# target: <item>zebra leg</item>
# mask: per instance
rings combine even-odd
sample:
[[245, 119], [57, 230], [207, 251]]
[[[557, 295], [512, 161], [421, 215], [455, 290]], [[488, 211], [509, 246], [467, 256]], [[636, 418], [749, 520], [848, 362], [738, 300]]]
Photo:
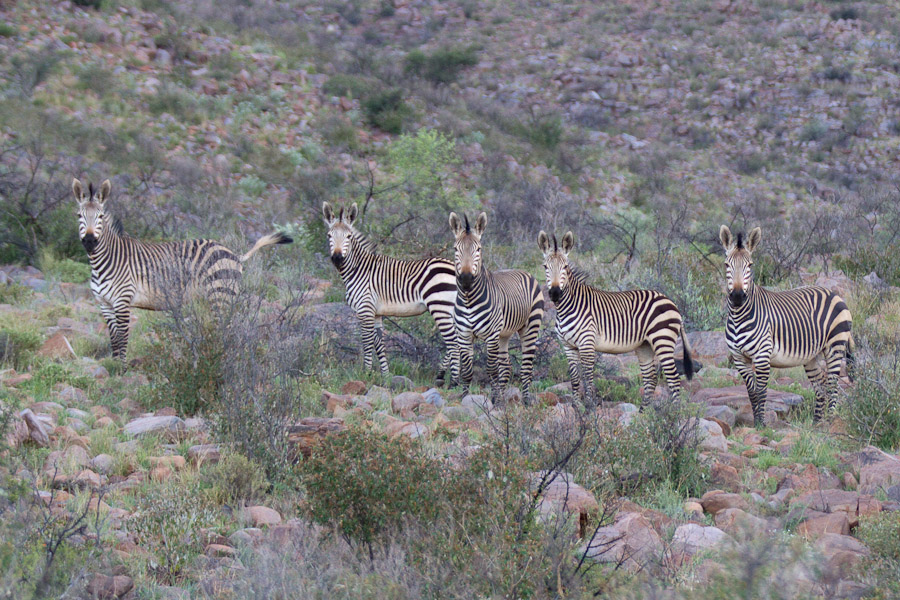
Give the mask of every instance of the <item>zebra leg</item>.
[[490, 394], [492, 402], [496, 405], [502, 403], [505, 387], [501, 382], [501, 368], [502, 361], [501, 354], [502, 342], [498, 336], [486, 339], [487, 365], [487, 370], [490, 378], [491, 390]]
[[374, 313], [366, 312], [360, 312], [358, 315], [360, 321], [361, 333], [363, 345], [364, 370], [368, 372], [372, 367], [372, 363], [375, 350], [375, 318]]
[[113, 318], [107, 322], [110, 329], [110, 334], [113, 358], [120, 360], [123, 365], [127, 367], [127, 346], [129, 334], [130, 316], [130, 307], [125, 302], [112, 307]]
[[836, 346], [832, 346], [826, 357], [826, 365], [827, 373], [825, 381], [825, 395], [827, 398], [827, 414], [830, 415], [835, 411], [838, 393], [838, 383], [840, 375], [841, 362], [844, 358], [845, 351], [843, 346]]
[[455, 355], [456, 335], [455, 325], [452, 314], [435, 310], [432, 313], [445, 346], [445, 351], [435, 382], [436, 387], [440, 387], [444, 385], [446, 374], [450, 370], [450, 382], [448, 387], [455, 385], [458, 380], [458, 372], [454, 366]]
[[584, 346], [579, 349], [580, 362], [582, 382], [584, 393], [584, 404], [586, 408], [591, 409], [595, 408], [597, 403], [594, 381], [594, 372], [595, 368], [596, 352], [593, 345], [589, 346]]
[[756, 375], [754, 371], [753, 364], [742, 354], [732, 354], [732, 358], [736, 368], [744, 381], [745, 385], [754, 415], [754, 419], [756, 419], [757, 409], [757, 384]]
[[641, 397], [642, 401], [641, 410], [652, 402], [654, 393], [656, 389], [658, 381], [658, 375], [655, 362], [654, 361], [655, 355], [651, 347], [645, 343], [638, 347], [635, 352], [639, 362], [641, 377]]
[[583, 400], [582, 394], [580, 392], [581, 383], [580, 364], [580, 358], [576, 346], [563, 345], [564, 351], [567, 358], [568, 368], [568, 372], [573, 393], [576, 398]]
[[474, 342], [474, 336], [472, 332], [468, 331], [458, 333], [456, 346], [457, 362], [456, 368], [459, 370], [459, 383], [464, 390], [468, 390], [472, 380], [474, 371], [473, 366]]
[[665, 377], [667, 386], [672, 401], [679, 401], [681, 397], [680, 379], [675, 365], [674, 350], [674, 345], [670, 345], [660, 340], [653, 349]]
[[389, 375], [388, 362], [386, 356], [384, 341], [384, 330], [382, 317], [378, 316], [374, 319], [375, 338], [374, 339], [374, 358], [378, 360], [383, 377]]
[[804, 366], [805, 372], [814, 390], [815, 394], [814, 422], [818, 422], [823, 415], [826, 403], [825, 374], [818, 362], [818, 357], [814, 358]]
[[754, 367], [756, 379], [756, 392], [755, 396], [756, 402], [753, 406], [754, 416], [754, 423], [757, 428], [766, 424], [766, 414], [767, 388], [771, 370], [769, 359], [769, 355], [757, 355], [754, 359]]
[[522, 346], [522, 360], [520, 376], [522, 388], [523, 400], [527, 406], [532, 400], [532, 395], [530, 387], [533, 381], [533, 376], [535, 357], [537, 349], [537, 339], [539, 335], [540, 325], [540, 318], [529, 322], [529, 324], [518, 332]]

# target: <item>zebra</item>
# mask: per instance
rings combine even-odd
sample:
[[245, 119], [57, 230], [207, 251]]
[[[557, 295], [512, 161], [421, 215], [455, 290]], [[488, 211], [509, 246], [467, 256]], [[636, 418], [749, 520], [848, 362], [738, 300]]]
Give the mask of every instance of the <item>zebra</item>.
[[654, 359], [659, 363], [672, 398], [678, 400], [682, 394], [674, 354], [677, 337], [681, 336], [684, 349], [684, 371], [687, 379], [692, 379], [694, 368], [690, 348], [680, 314], [675, 304], [662, 293], [651, 290], [632, 290], [620, 292], [601, 291], [587, 284], [583, 275], [569, 266], [568, 257], [575, 244], [574, 235], [569, 230], [558, 244], [555, 234], [552, 239], [543, 231], [539, 231], [538, 245], [544, 256], [544, 266], [550, 298], [557, 308], [555, 330], [567, 358], [569, 375], [573, 391], [590, 408], [595, 407], [594, 372], [596, 352], [619, 354], [635, 351], [640, 364], [643, 397], [647, 400], [655, 390], [659, 379]]
[[496, 402], [502, 401], [511, 372], [508, 349], [509, 340], [514, 333], [519, 333], [522, 347], [521, 379], [523, 399], [529, 403], [537, 338], [543, 314], [543, 297], [539, 284], [533, 276], [523, 271], [513, 270], [490, 271], [482, 265], [482, 237], [487, 224], [487, 215], [482, 211], [472, 227], [466, 215], [463, 221], [452, 211], [449, 216], [450, 228], [455, 237], [455, 270], [457, 293], [454, 316], [457, 332], [457, 355], [453, 365], [459, 368], [459, 382], [467, 389], [473, 376], [473, 345], [476, 338], [486, 341], [488, 357], [487, 369], [491, 379], [491, 397]]
[[126, 236], [119, 222], [111, 218], [105, 207], [111, 191], [111, 182], [106, 179], [95, 194], [93, 184], [89, 184], [87, 194], [78, 178], [71, 184], [78, 206], [79, 236], [88, 255], [91, 268], [91, 289], [109, 329], [113, 359], [119, 359], [125, 366], [131, 310], [137, 308], [158, 311], [172, 308], [172, 302], [189, 294], [206, 295], [211, 301], [221, 301], [236, 294], [235, 285], [242, 275], [242, 264], [262, 248], [270, 245], [292, 243], [292, 238], [280, 233], [273, 233], [260, 238], [248, 252], [239, 257], [216, 241], [202, 239], [171, 242], [146, 242]]
[[[726, 340], [730, 355], [747, 388], [756, 426], [764, 425], [767, 389], [771, 367], [788, 368], [802, 365], [815, 391], [816, 401], [814, 416], [815, 421], [821, 420], [826, 410], [833, 411], [836, 402], [841, 363], [846, 357], [849, 368], [852, 364], [852, 316], [844, 301], [835, 293], [820, 287], [806, 287], [783, 291], [769, 291], [753, 282], [752, 254], [761, 240], [760, 226], [751, 230], [745, 241], [741, 232], [735, 237], [726, 225], [722, 225], [719, 233], [720, 241], [726, 253], [725, 268], [728, 302], [728, 313], [726, 325]], [[824, 358], [826, 366], [824, 372], [818, 362], [819, 356]]]
[[372, 369], [373, 360], [377, 360], [383, 376], [389, 373], [383, 338], [383, 317], [413, 317], [428, 311], [434, 319], [447, 349], [435, 381], [438, 386], [442, 385], [453, 358], [456, 336], [452, 313], [456, 298], [455, 272], [451, 261], [441, 258], [403, 260], [376, 253], [374, 244], [352, 226], [359, 214], [356, 202], [345, 212], [343, 207], [336, 215], [330, 203], [324, 202], [322, 208], [328, 238], [330, 257], [346, 288], [346, 301], [355, 312], [361, 323], [365, 370]]

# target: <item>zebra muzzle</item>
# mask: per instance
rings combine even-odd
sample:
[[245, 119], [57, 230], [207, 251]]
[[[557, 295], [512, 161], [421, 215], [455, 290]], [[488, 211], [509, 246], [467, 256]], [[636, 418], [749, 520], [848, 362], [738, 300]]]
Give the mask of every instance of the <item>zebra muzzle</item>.
[[474, 284], [474, 275], [471, 273], [460, 273], [457, 277], [457, 282], [458, 286], [461, 290], [466, 291], [471, 290]]
[[81, 240], [84, 247], [89, 254], [93, 253], [98, 243], [97, 238], [92, 234], [86, 234]]
[[549, 297], [554, 303], [558, 302], [562, 294], [562, 289], [558, 286], [553, 286], [549, 288]]
[[746, 293], [742, 290], [734, 290], [729, 293], [729, 297], [730, 301], [733, 306], [738, 307], [742, 306], [745, 301], [747, 297]]
[[343, 254], [337, 253], [331, 254], [331, 260], [334, 265], [339, 268], [344, 262], [344, 258]]

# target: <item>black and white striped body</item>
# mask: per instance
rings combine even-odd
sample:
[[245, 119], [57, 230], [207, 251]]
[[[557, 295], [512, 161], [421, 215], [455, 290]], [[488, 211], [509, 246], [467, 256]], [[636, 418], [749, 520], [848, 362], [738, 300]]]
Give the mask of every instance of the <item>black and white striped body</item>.
[[346, 300], [360, 319], [364, 350], [364, 365], [368, 370], [376, 360], [382, 373], [389, 373], [383, 338], [383, 317], [408, 317], [420, 315], [427, 311], [432, 315], [446, 346], [446, 351], [435, 382], [441, 385], [452, 360], [456, 337], [452, 313], [456, 297], [455, 271], [451, 262], [441, 258], [403, 260], [375, 253], [372, 243], [352, 227], [357, 211], [355, 203], [346, 214], [342, 211], [337, 217], [327, 203], [322, 207], [329, 230], [329, 242], [332, 261], [335, 265], [346, 288]]
[[[729, 294], [729, 310], [726, 325], [726, 341], [732, 358], [747, 387], [757, 425], [764, 424], [767, 389], [771, 368], [788, 368], [803, 366], [816, 394], [815, 419], [820, 420], [836, 403], [841, 363], [850, 353], [852, 316], [845, 303], [837, 294], [821, 287], [810, 287], [778, 292], [764, 289], [752, 282], [751, 253], [761, 237], [759, 228], [752, 230], [745, 247], [741, 235], [735, 241], [725, 225], [719, 234], [726, 251], [726, 276]], [[818, 363], [824, 358], [824, 369]]]
[[501, 400], [510, 379], [511, 369], [508, 348], [510, 338], [518, 332], [522, 348], [521, 383], [523, 398], [529, 401], [537, 339], [543, 314], [543, 297], [538, 283], [534, 277], [524, 271], [506, 270], [492, 272], [482, 267], [480, 238], [486, 224], [486, 216], [482, 212], [473, 230], [468, 225], [468, 219], [464, 228], [455, 213], [451, 213], [450, 222], [455, 235], [457, 296], [454, 315], [457, 334], [459, 381], [467, 389], [473, 377], [474, 340], [485, 340], [488, 358], [487, 370], [491, 379], [492, 397], [496, 403]]
[[171, 242], [146, 242], [123, 235], [103, 210], [110, 188], [108, 180], [104, 182], [95, 201], [92, 188], [89, 197], [84, 195], [80, 182], [74, 180], [73, 190], [79, 203], [79, 235], [88, 253], [91, 267], [91, 288], [109, 328], [113, 357], [125, 362], [131, 309], [166, 310], [194, 296], [204, 296], [215, 302], [234, 296], [242, 274], [242, 263], [264, 246], [291, 242], [290, 238], [277, 233], [263, 237], [244, 255], [239, 257], [220, 243], [209, 240], [195, 240]]
[[680, 399], [680, 382], [675, 362], [674, 350], [679, 334], [685, 343], [685, 373], [690, 379], [693, 369], [689, 347], [684, 333], [681, 315], [673, 302], [663, 294], [650, 290], [611, 292], [599, 290], [585, 283], [582, 277], [574, 273], [568, 263], [568, 254], [574, 246], [574, 237], [568, 231], [559, 247], [554, 239], [552, 247], [546, 233], [541, 231], [538, 242], [544, 254], [548, 288], [557, 310], [555, 329], [568, 360], [568, 369], [573, 392], [583, 397], [586, 405], [595, 405], [594, 369], [597, 353], [620, 354], [635, 351], [640, 364], [643, 394], [646, 399], [655, 391], [658, 380], [656, 361], [665, 377], [668, 390], [673, 399]]

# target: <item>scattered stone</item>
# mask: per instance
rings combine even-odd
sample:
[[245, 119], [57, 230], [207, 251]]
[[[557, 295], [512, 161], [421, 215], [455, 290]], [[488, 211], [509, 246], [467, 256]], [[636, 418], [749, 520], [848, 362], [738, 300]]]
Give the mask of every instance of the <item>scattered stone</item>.
[[231, 543], [236, 546], [243, 545], [251, 545], [256, 541], [262, 539], [263, 535], [263, 530], [258, 528], [252, 527], [254, 528], [246, 528], [238, 530], [231, 534], [228, 538]]
[[841, 512], [827, 514], [823, 513], [816, 513], [802, 521], [797, 528], [797, 533], [811, 539], [818, 538], [827, 533], [834, 533], [842, 535], [850, 535], [850, 524], [846, 513]]
[[139, 437], [149, 434], [161, 434], [170, 438], [175, 437], [179, 437], [186, 429], [184, 421], [180, 418], [176, 416], [151, 416], [149, 417], [142, 417], [131, 421], [125, 425], [124, 430], [125, 433], [135, 437]]
[[210, 544], [206, 546], [205, 551], [206, 556], [217, 558], [226, 557], [233, 557], [237, 554], [235, 548], [222, 544]]
[[619, 513], [614, 524], [599, 528], [587, 546], [582, 549], [586, 556], [598, 562], [621, 564], [632, 572], [639, 571], [656, 559], [662, 553], [663, 547], [661, 538], [643, 515], [632, 513]]
[[391, 402], [391, 408], [393, 412], [398, 413], [404, 410], [414, 410], [421, 404], [425, 402], [425, 398], [421, 393], [408, 391], [399, 394], [394, 397]]
[[791, 506], [805, 507], [811, 510], [823, 513], [830, 513], [841, 512], [846, 513], [849, 520], [850, 527], [855, 527], [858, 523], [859, 517], [880, 512], [882, 508], [880, 501], [871, 496], [858, 494], [858, 492], [835, 489], [827, 489], [808, 492], [795, 498], [791, 502]]
[[858, 466], [859, 474], [858, 482], [860, 491], [867, 493], [873, 493], [879, 489], [886, 488], [896, 484], [900, 484], [900, 459], [872, 446], [870, 446], [855, 454], [850, 461]]
[[[539, 508], [540, 512], [545, 515], [558, 515], [565, 512], [579, 515], [580, 536], [584, 538], [590, 516], [599, 511], [599, 505], [593, 493], [574, 482], [571, 475], [559, 472], [549, 484], [544, 483]], [[531, 475], [531, 493], [539, 493], [541, 484], [547, 476], [546, 472], [536, 472]]]
[[100, 454], [91, 459], [90, 464], [91, 468], [103, 474], [108, 474], [114, 464], [114, 458], [108, 454]]
[[729, 508], [718, 512], [715, 516], [715, 523], [717, 527], [732, 535], [750, 535], [767, 531], [771, 531], [775, 529], [769, 522], [738, 508]]
[[282, 521], [281, 515], [276, 511], [270, 508], [262, 506], [252, 506], [244, 509], [244, 515], [254, 527], [260, 528], [280, 524]]
[[435, 388], [430, 388], [423, 393], [423, 397], [425, 402], [434, 406], [439, 409], [445, 405], [445, 401], [439, 390]]
[[704, 451], [727, 452], [727, 441], [721, 427], [715, 422], [705, 419], [699, 419], [699, 424], [698, 431], [700, 438], [699, 448]]
[[537, 398], [540, 403], [545, 406], [554, 406], [559, 404], [560, 400], [558, 395], [549, 391], [545, 391], [537, 394]]
[[700, 501], [704, 511], [714, 516], [719, 512], [731, 508], [738, 508], [744, 510], [749, 508], [747, 501], [741, 495], [734, 493], [728, 493], [721, 490], [713, 490], [704, 494]]
[[694, 501], [686, 501], [683, 505], [683, 510], [686, 514], [691, 516], [693, 518], [702, 518], [704, 513], [702, 505], [698, 502]]
[[818, 538], [816, 546], [822, 553], [826, 560], [824, 567], [825, 572], [833, 573], [842, 576], [848, 575], [860, 560], [870, 555], [869, 549], [863, 544], [851, 536], [834, 533], [825, 533]]
[[87, 394], [82, 390], [78, 388], [70, 386], [64, 386], [59, 392], [58, 397], [61, 402], [68, 404], [87, 404], [89, 400]]
[[711, 483], [721, 487], [726, 490], [737, 491], [741, 488], [741, 477], [736, 468], [717, 461], [713, 463], [710, 472]]
[[477, 415], [475, 409], [470, 406], [453, 405], [451, 406], [445, 406], [442, 411], [442, 414], [448, 419], [452, 421], [467, 421], [476, 417]]
[[167, 467], [173, 470], [182, 470], [186, 465], [186, 460], [183, 456], [177, 455], [170, 456], [151, 457], [148, 459], [151, 467]]
[[412, 390], [415, 386], [414, 382], [406, 376], [398, 376], [400, 375], [391, 377], [390, 386], [390, 390], [397, 391]]
[[730, 542], [734, 542], [732, 538], [718, 527], [704, 526], [694, 523], [688, 523], [679, 526], [675, 531], [672, 541], [673, 549], [677, 552], [682, 552], [690, 556], [695, 554], [700, 551], [712, 548], [718, 545]]
[[166, 466], [157, 466], [159, 467], [152, 468], [150, 472], [150, 480], [158, 482], [163, 482], [167, 481], [171, 477], [173, 473], [172, 469]]
[[477, 414], [490, 412], [493, 408], [493, 404], [490, 399], [483, 395], [476, 395], [468, 394], [461, 401], [461, 406], [473, 409]]
[[98, 573], [94, 573], [90, 578], [86, 587], [87, 592], [91, 598], [95, 598], [99, 600], [109, 600], [121, 598], [131, 591], [134, 586], [132, 578], [124, 575], [109, 576]]
[[192, 446], [188, 449], [188, 459], [194, 464], [198, 466], [205, 464], [217, 464], [221, 458], [220, 447], [216, 444], [203, 444]]
[[367, 391], [366, 396], [367, 400], [374, 406], [385, 406], [390, 404], [391, 400], [391, 396], [390, 391], [385, 388], [378, 386], [373, 386]]
[[502, 402], [505, 407], [511, 404], [521, 404], [523, 401], [523, 397], [519, 388], [517, 387], [508, 387], [503, 393], [502, 398]]
[[289, 442], [296, 445], [298, 451], [307, 457], [311, 454], [312, 449], [323, 437], [347, 429], [342, 418], [307, 417], [287, 428]]
[[341, 388], [341, 394], [352, 396], [365, 395], [367, 388], [367, 386], [363, 381], [353, 380], [345, 383]]
[[101, 429], [112, 426], [116, 425], [115, 421], [111, 417], [107, 416], [103, 416], [95, 420], [94, 425], [93, 424], [94, 429]]
[[76, 487], [80, 488], [99, 489], [101, 485], [101, 478], [99, 474], [89, 469], [85, 469], [77, 474], [71, 483]]
[[28, 439], [40, 447], [47, 447], [50, 443], [49, 435], [46, 427], [38, 417], [29, 409], [25, 409], [18, 414], [25, 422], [28, 432]]

